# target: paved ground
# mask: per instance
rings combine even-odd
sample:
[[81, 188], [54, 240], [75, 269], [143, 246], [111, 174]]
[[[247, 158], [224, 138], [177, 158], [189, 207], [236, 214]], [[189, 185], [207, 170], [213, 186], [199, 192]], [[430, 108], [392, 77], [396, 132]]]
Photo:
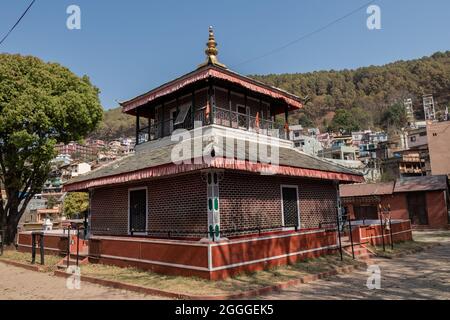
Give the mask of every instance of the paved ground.
[[395, 259], [374, 259], [373, 263], [379, 265], [381, 272], [381, 289], [369, 290], [366, 285], [368, 276], [367, 271], [358, 271], [350, 274], [334, 276], [326, 280], [321, 280], [308, 284], [302, 284], [285, 290], [279, 293], [261, 297], [263, 299], [301, 299], [305, 300], [314, 299], [429, 299], [450, 299], [450, 232], [421, 232], [415, 234], [415, 239], [422, 241], [440, 241], [442, 245], [417, 254], [410, 255]]
[[140, 299], [151, 299], [155, 297], [142, 295], [137, 293], [105, 287], [93, 284], [82, 282], [80, 290], [69, 290], [66, 286], [66, 279], [53, 276], [45, 273], [41, 273], [11, 266], [0, 262], [0, 300], [89, 300], [93, 299], [98, 300]]

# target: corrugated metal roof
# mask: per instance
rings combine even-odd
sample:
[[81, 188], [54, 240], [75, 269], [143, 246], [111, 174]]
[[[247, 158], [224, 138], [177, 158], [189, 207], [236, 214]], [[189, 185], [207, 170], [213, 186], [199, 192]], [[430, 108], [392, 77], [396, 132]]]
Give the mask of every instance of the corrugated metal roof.
[[[134, 172], [145, 169], [159, 167], [173, 163], [172, 158], [172, 151], [175, 146], [175, 144], [143, 150], [100, 168], [81, 176], [76, 177], [67, 182], [66, 186], [72, 184]], [[299, 151], [293, 148], [279, 147], [279, 165], [307, 169], [358, 176], [362, 178], [362, 173], [324, 161], [319, 158], [313, 157]], [[248, 161], [253, 161], [250, 155], [249, 148], [249, 144], [243, 140], [238, 142], [239, 139], [233, 139], [234, 146], [225, 142], [224, 146], [214, 141], [203, 141], [203, 150], [214, 148], [216, 158], [223, 158], [224, 155], [228, 156], [227, 151], [233, 152], [235, 159]], [[239, 143], [245, 143], [245, 152], [238, 147]], [[177, 160], [183, 161], [192, 159], [191, 155]], [[268, 156], [270, 160], [270, 150]]]
[[340, 193], [341, 197], [356, 197], [363, 196], [384, 195], [388, 195], [393, 193], [394, 187], [394, 182], [389, 182], [385, 183], [362, 184], [358, 184], [340, 185]]
[[428, 176], [412, 177], [408, 177], [397, 180], [394, 191], [395, 193], [404, 192], [428, 191], [443, 190], [447, 189], [447, 176], [443, 175], [437, 175], [435, 176]]
[[367, 184], [358, 184], [342, 185], [340, 188], [340, 193], [341, 197], [356, 197], [378, 195], [386, 195], [395, 193], [406, 192], [428, 191], [443, 190], [447, 189], [447, 176], [443, 175], [437, 176], [406, 177], [399, 179], [395, 182]]
[[193, 71], [187, 74], [162, 85], [146, 93], [129, 100], [121, 103], [124, 112], [128, 112], [144, 104], [171, 93], [175, 92], [188, 85], [193, 83], [210, 77], [219, 79], [238, 84], [252, 91], [276, 98], [281, 98], [289, 105], [295, 108], [299, 108], [303, 107], [301, 99], [297, 96], [282, 89], [271, 86], [259, 81], [239, 74], [230, 70], [211, 65], [209, 65]]

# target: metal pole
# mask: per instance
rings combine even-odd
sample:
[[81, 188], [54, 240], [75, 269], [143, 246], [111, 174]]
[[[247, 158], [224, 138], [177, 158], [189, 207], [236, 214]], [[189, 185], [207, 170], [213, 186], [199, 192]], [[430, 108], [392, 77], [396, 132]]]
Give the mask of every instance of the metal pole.
[[389, 218], [390, 233], [391, 247], [392, 251], [394, 248], [394, 243], [393, 238], [392, 225], [391, 218]]
[[4, 230], [0, 230], [0, 256], [4, 255], [3, 254], [4, 248], [3, 249], [4, 243], [4, 238], [5, 234]]
[[389, 203], [388, 205], [389, 219], [390, 232], [391, 244], [391, 248], [393, 251], [394, 247], [393, 235], [392, 226], [391, 209], [390, 204]]
[[380, 203], [380, 225], [382, 237], [382, 241], [383, 251], [385, 251], [385, 243], [384, 234], [383, 223], [382, 210], [381, 210], [382, 208]]
[[35, 238], [36, 236], [34, 232], [32, 234], [32, 259], [31, 264], [34, 264], [35, 263], [36, 251], [35, 244], [36, 246], [36, 238]]
[[70, 227], [67, 228], [68, 233], [67, 250], [67, 268], [69, 268], [70, 264], [70, 244], [71, 240], [70, 233]]
[[352, 232], [351, 220], [350, 218], [348, 219], [349, 225], [349, 235], [351, 244], [352, 252], [352, 256], [354, 260], [355, 258], [354, 248]]
[[45, 263], [45, 253], [44, 238], [44, 234], [43, 232], [39, 234], [40, 240], [40, 251], [41, 265], [44, 265]]
[[336, 209], [337, 215], [336, 213], [337, 221], [337, 228], [339, 244], [339, 248], [341, 261], [343, 261], [342, 243], [341, 238], [340, 225], [339, 212], [339, 208], [337, 205]]
[[79, 265], [79, 244], [80, 238], [79, 240], [80, 236], [79, 227], [77, 224], [77, 249], [76, 264], [77, 268]]

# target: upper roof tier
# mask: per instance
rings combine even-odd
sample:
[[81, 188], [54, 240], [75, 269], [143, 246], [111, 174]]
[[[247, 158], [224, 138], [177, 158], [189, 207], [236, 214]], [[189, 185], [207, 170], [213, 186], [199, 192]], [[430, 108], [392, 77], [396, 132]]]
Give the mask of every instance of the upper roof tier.
[[141, 106], [155, 101], [161, 98], [190, 87], [203, 81], [215, 80], [233, 85], [250, 92], [269, 97], [287, 105], [289, 111], [302, 108], [302, 103], [301, 98], [284, 90], [266, 84], [235, 72], [229, 69], [223, 64], [218, 61], [218, 51], [212, 27], [209, 27], [209, 38], [205, 52], [206, 54], [206, 61], [200, 65], [197, 69], [191, 72], [164, 84], [148, 92], [127, 101], [121, 103], [124, 113], [135, 114], [135, 109]]

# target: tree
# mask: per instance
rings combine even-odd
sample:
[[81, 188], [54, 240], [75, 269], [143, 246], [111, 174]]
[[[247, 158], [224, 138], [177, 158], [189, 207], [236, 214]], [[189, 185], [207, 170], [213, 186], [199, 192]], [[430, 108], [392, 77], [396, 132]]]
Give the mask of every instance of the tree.
[[[448, 93], [450, 89], [450, 51], [433, 54], [432, 56], [408, 61], [400, 61], [380, 66], [363, 67], [354, 70], [328, 71], [319, 71], [300, 74], [284, 74], [276, 75], [272, 74], [263, 76], [253, 75], [251, 77], [258, 80], [283, 89], [299, 96], [309, 96], [310, 100], [305, 105], [305, 110], [308, 109], [311, 120], [315, 121], [315, 126], [320, 126], [323, 117], [329, 112], [336, 112], [341, 109], [349, 110], [355, 106], [361, 106], [368, 113], [373, 124], [379, 127], [383, 126], [381, 117], [385, 107], [405, 98], [412, 98], [417, 115], [422, 113], [421, 101], [423, 93], [432, 93], [440, 99], [438, 106], [444, 107], [450, 100]], [[301, 113], [291, 115], [298, 120]]]
[[47, 209], [53, 209], [57, 203], [57, 199], [53, 196], [49, 196], [47, 200]]
[[405, 108], [402, 104], [398, 103], [396, 103], [388, 108], [383, 114], [382, 119], [383, 127], [386, 129], [400, 129], [406, 126], [407, 122], [407, 117]]
[[361, 108], [357, 107], [349, 110], [343, 109], [339, 109], [336, 113], [331, 122], [329, 129], [336, 132], [341, 131], [348, 133], [362, 129], [366, 129], [369, 124], [370, 115], [365, 111]]
[[0, 228], [6, 230], [5, 239], [6, 243], [10, 243], [14, 240], [17, 230], [17, 225], [29, 202], [35, 194], [40, 192], [44, 183], [48, 177], [51, 167], [50, 161], [55, 155], [55, 144], [60, 143], [67, 143], [71, 141], [79, 141], [96, 128], [102, 117], [102, 108], [98, 99], [99, 90], [91, 84], [88, 76], [78, 77], [68, 69], [56, 63], [46, 63], [36, 57], [6, 54], [0, 54], [0, 178], [5, 190], [6, 197], [0, 197]]
[[65, 216], [69, 217], [69, 218], [87, 211], [89, 206], [89, 198], [88, 193], [78, 192], [72, 192], [74, 193], [70, 193], [65, 197], [64, 202], [63, 211]]

